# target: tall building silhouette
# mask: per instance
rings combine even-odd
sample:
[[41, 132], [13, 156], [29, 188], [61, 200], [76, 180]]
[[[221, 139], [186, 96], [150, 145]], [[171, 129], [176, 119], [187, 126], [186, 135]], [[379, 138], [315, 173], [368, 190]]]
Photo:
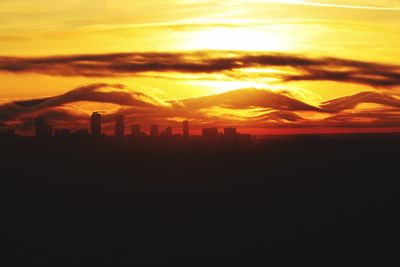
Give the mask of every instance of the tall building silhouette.
[[117, 115], [115, 119], [115, 136], [121, 138], [123, 138], [125, 135], [125, 119], [124, 115]]
[[166, 128], [165, 129], [164, 134], [165, 136], [169, 136], [169, 137], [173, 135], [172, 132], [172, 127], [168, 127]]
[[141, 136], [141, 126], [139, 125], [132, 125], [131, 128], [131, 135], [135, 137], [137, 137]]
[[48, 138], [53, 136], [53, 126], [49, 124], [46, 124], [44, 130], [44, 136], [47, 137], [48, 137]]
[[237, 129], [235, 128], [224, 128], [224, 136], [230, 138], [236, 137], [237, 135]]
[[150, 134], [152, 137], [156, 137], [159, 136], [159, 125], [155, 124], [152, 124], [150, 128]]
[[219, 136], [218, 129], [216, 128], [203, 128], [202, 131], [202, 136], [205, 138], [217, 138]]
[[43, 117], [39, 117], [35, 119], [35, 136], [38, 137], [43, 137], [45, 133], [45, 119]]
[[73, 136], [81, 138], [86, 138], [90, 136], [89, 131], [86, 129], [80, 129], [76, 131], [73, 134]]
[[38, 137], [42, 138], [51, 137], [53, 136], [53, 126], [49, 124], [46, 124], [45, 120], [43, 117], [39, 117], [35, 119], [35, 136]]
[[185, 120], [187, 121], [183, 121], [183, 137], [187, 137], [186, 138], [190, 136], [190, 125], [189, 121]]
[[16, 136], [15, 131], [15, 130], [7, 128], [0, 128], [0, 137], [14, 137]]
[[99, 112], [94, 112], [91, 117], [91, 132], [92, 136], [96, 136], [97, 137], [101, 136], [101, 114], [97, 113]]
[[69, 129], [60, 129], [55, 131], [55, 137], [62, 138], [68, 138], [72, 136], [72, 131]]

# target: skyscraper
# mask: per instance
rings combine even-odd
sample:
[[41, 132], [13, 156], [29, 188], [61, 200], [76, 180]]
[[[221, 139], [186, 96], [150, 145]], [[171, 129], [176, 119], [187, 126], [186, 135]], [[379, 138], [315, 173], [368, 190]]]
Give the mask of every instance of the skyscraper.
[[152, 137], [156, 137], [159, 136], [159, 125], [155, 124], [152, 124], [150, 128], [150, 134]]
[[117, 115], [115, 119], [115, 136], [121, 138], [123, 138], [125, 135], [125, 120], [124, 115]]
[[45, 138], [49, 138], [53, 136], [53, 126], [49, 124], [46, 124], [45, 120], [43, 117], [39, 117], [35, 119], [35, 135], [36, 137]]
[[43, 137], [45, 134], [45, 119], [43, 117], [39, 117], [35, 119], [35, 136], [38, 137]]
[[183, 137], [187, 137], [185, 138], [189, 137], [190, 134], [189, 130], [190, 132], [190, 125], [189, 121], [183, 121]]
[[92, 136], [98, 137], [101, 136], [101, 116], [98, 112], [94, 112], [91, 117], [91, 132]]
[[49, 124], [45, 124], [44, 129], [44, 137], [49, 138], [53, 136], [53, 126]]
[[202, 130], [202, 134], [203, 138], [214, 139], [214, 138], [218, 138], [219, 135], [218, 130], [217, 128], [203, 128]]
[[0, 126], [0, 137], [15, 137], [16, 135], [14, 130], [13, 129], [5, 128], [1, 128]]
[[131, 135], [135, 137], [137, 137], [141, 136], [141, 126], [139, 125], [132, 125], [131, 128]]
[[68, 138], [72, 136], [72, 133], [70, 129], [60, 129], [55, 131], [55, 137], [62, 138]]
[[237, 129], [235, 128], [224, 128], [224, 136], [230, 138], [236, 137], [237, 135]]
[[165, 133], [164, 131], [165, 135], [166, 136], [170, 136], [168, 137], [172, 136], [172, 127], [169, 127], [165, 128]]

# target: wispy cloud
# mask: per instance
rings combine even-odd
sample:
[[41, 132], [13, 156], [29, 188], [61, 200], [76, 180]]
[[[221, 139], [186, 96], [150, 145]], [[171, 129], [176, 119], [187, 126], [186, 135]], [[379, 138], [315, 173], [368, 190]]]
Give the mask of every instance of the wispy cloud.
[[[86, 101], [90, 102], [107, 103], [115, 104], [123, 106], [152, 107], [152, 97], [146, 95], [142, 93], [123, 91], [124, 86], [119, 84], [108, 84], [102, 83], [100, 84], [94, 84], [77, 88], [68, 92], [67, 93], [51, 97], [41, 98], [11, 102], [0, 105], [0, 121], [5, 121], [14, 119], [20, 117], [18, 116], [30, 115], [38, 113], [63, 106], [70, 103]], [[103, 89], [108, 89], [108, 91], [100, 91]]]
[[356, 94], [339, 98], [324, 102], [321, 106], [323, 110], [331, 112], [340, 112], [344, 110], [349, 110], [356, 108], [360, 104], [368, 103], [371, 104], [379, 104], [381, 105], [395, 108], [400, 109], [400, 99], [390, 95], [378, 92], [361, 92]]
[[[129, 123], [149, 123], [156, 122], [162, 124], [178, 123], [179, 119], [189, 119], [199, 125], [230, 125], [238, 123], [245, 127], [303, 128], [308, 127], [398, 127], [400, 115], [400, 100], [396, 97], [387, 93], [377, 92], [364, 92], [323, 102], [318, 106], [310, 105], [294, 97], [287, 92], [261, 89], [246, 88], [202, 97], [161, 102], [153, 101], [153, 96], [126, 89], [123, 85], [103, 84], [94, 84], [74, 89], [64, 94], [51, 97], [10, 102], [0, 105], [0, 125], [16, 125], [22, 129], [32, 127], [33, 116], [44, 116], [57, 127], [83, 127], [87, 126], [90, 113], [89, 110], [72, 108], [70, 104], [75, 102], [79, 108], [79, 103], [88, 102], [103, 104], [111, 103], [120, 107], [116, 110], [104, 113], [104, 125], [112, 125], [115, 114], [125, 114]], [[382, 108], [358, 109], [359, 104], [380, 104]], [[306, 113], [316, 114], [318, 116], [306, 117]]]
[[[110, 77], [133, 76], [145, 73], [172, 73], [197, 74], [212, 74], [219, 73], [227, 77], [244, 78], [255, 78], [271, 77], [279, 79], [283, 82], [302, 81], [333, 81], [360, 84], [374, 87], [387, 88], [400, 86], [400, 66], [394, 65], [344, 59], [340, 58], [314, 58], [296, 54], [229, 51], [198, 51], [196, 52], [175, 52], [163, 53], [159, 52], [127, 53], [80, 55], [41, 57], [32, 58], [12, 57], [0, 56], [0, 72], [5, 72], [19, 74], [32, 73], [59, 76]], [[277, 69], [275, 73], [256, 72], [250, 73], [241, 71], [249, 68], [254, 69]]]
[[[369, 4], [353, 4], [352, 1], [346, 1], [346, 3], [343, 1], [333, 1], [335, 0], [327, 1], [317, 1], [297, 0], [249, 0], [252, 2], [278, 3], [286, 4], [303, 5], [309, 6], [326, 7], [340, 8], [355, 9], [378, 10], [396, 11], [400, 11], [400, 5], [396, 6], [375, 5], [371, 3]], [[376, 2], [378, 1], [373, 1]]]

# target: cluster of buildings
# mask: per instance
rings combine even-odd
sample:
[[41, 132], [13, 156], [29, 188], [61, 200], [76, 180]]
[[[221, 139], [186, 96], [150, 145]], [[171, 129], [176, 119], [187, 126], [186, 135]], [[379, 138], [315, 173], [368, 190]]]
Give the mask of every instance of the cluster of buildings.
[[[102, 124], [101, 114], [94, 112], [91, 117], [91, 136], [98, 137], [102, 135], [102, 131], [101, 122]], [[125, 131], [125, 119], [124, 115], [117, 115], [115, 118], [115, 128], [114, 133], [115, 137], [119, 137], [122, 138], [126, 136]], [[152, 124], [150, 127], [150, 137], [167, 136], [173, 136], [172, 127], [167, 127], [161, 132], [158, 124]], [[131, 132], [130, 136], [136, 137], [145, 136], [146, 134], [142, 132], [141, 125], [136, 124], [131, 126]], [[183, 124], [183, 134], [182, 132], [183, 137], [189, 137], [190, 126], [189, 121], [184, 121]]]
[[[56, 136], [57, 137], [80, 136], [84, 137], [85, 136], [100, 137], [103, 135], [102, 130], [102, 116], [99, 112], [94, 112], [91, 117], [91, 127], [90, 132], [85, 129], [73, 132], [68, 129], [62, 129], [54, 131], [52, 125], [46, 123], [44, 118], [40, 117], [35, 119], [35, 136], [41, 138]], [[248, 135], [238, 135], [236, 128], [224, 128], [223, 133], [219, 133], [218, 128], [202, 128], [202, 137], [208, 139], [215, 139], [222, 136], [228, 138], [245, 137], [252, 138]], [[170, 137], [174, 136], [172, 127], [167, 127], [161, 131], [159, 124], [150, 125], [149, 137]], [[125, 119], [124, 115], [116, 115], [115, 120], [114, 136], [117, 138], [124, 138], [126, 135], [125, 128]], [[136, 124], [131, 126], [131, 131], [130, 136], [135, 137], [142, 137], [148, 135], [142, 131], [141, 125]], [[182, 121], [182, 132], [179, 136], [186, 138], [190, 137], [190, 121]]]

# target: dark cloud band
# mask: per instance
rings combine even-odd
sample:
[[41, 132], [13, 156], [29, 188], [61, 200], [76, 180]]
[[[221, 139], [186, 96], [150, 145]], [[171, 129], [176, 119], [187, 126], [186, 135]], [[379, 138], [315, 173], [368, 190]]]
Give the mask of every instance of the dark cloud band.
[[29, 58], [15, 57], [0, 57], [0, 72], [4, 72], [20, 74], [31, 73], [60, 76], [110, 77], [133, 76], [145, 73], [175, 73], [208, 74], [220, 73], [240, 79], [242, 75], [239, 70], [249, 68], [276, 68], [281, 71], [274, 74], [269, 73], [255, 72], [251, 78], [248, 73], [243, 73], [243, 77], [256, 79], [265, 76], [278, 78], [285, 82], [298, 81], [332, 81], [361, 84], [379, 88], [388, 88], [400, 86], [400, 66], [336, 58], [311, 58], [306, 56], [278, 53], [264, 53], [232, 51], [198, 51], [196, 52], [181, 52], [159, 53], [146, 52], [142, 53], [125, 53], [82, 55], [58, 56]]

